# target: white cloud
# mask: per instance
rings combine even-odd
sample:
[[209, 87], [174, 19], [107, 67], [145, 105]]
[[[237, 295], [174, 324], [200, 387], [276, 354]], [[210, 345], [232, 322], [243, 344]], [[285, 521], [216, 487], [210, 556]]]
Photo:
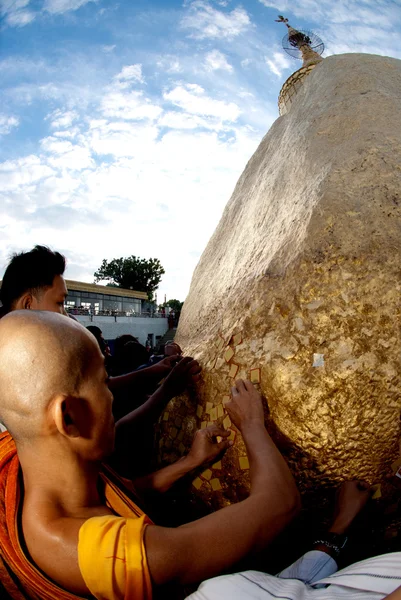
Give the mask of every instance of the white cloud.
[[165, 127], [172, 129], [177, 129], [182, 130], [203, 128], [206, 129], [211, 129], [215, 131], [223, 128], [221, 119], [212, 117], [204, 118], [196, 115], [173, 111], [163, 113], [162, 117], [158, 121], [158, 126]]
[[90, 130], [87, 139], [88, 143], [95, 153], [102, 155], [112, 155], [118, 157], [126, 157], [141, 156], [144, 160], [147, 155], [147, 148], [152, 147], [158, 135], [158, 129], [155, 125], [121, 122], [109, 122], [106, 120], [93, 120], [90, 124]]
[[189, 37], [200, 39], [210, 38], [217, 39], [225, 38], [231, 39], [248, 30], [251, 26], [251, 22], [248, 14], [246, 10], [240, 7], [235, 8], [230, 12], [223, 12], [214, 8], [205, 0], [194, 0], [191, 4], [187, 15], [185, 15], [181, 21], [181, 28], [193, 30]]
[[74, 121], [79, 117], [76, 111], [64, 111], [57, 109], [45, 118], [51, 119], [51, 126], [53, 129], [66, 128], [70, 127]]
[[0, 5], [0, 15], [5, 18], [5, 22], [10, 26], [21, 27], [27, 25], [35, 19], [36, 14], [27, 8], [31, 0], [1, 0]]
[[281, 52], [274, 52], [273, 57], [270, 59], [266, 57], [265, 60], [270, 69], [276, 76], [281, 77], [283, 70], [290, 68], [291, 64]]
[[164, 72], [169, 73], [178, 73], [182, 72], [183, 68], [181, 62], [179, 58], [175, 56], [163, 56], [158, 59], [156, 64], [159, 68], [163, 69]]
[[4, 192], [18, 189], [19, 187], [31, 185], [31, 184], [41, 180], [53, 174], [53, 170], [43, 163], [39, 157], [35, 155], [31, 155], [15, 160], [11, 160], [0, 163], [0, 192]]
[[154, 104], [148, 99], [144, 97], [142, 92], [137, 91], [133, 91], [128, 93], [116, 92], [107, 93], [103, 98], [101, 102], [101, 111], [105, 116], [129, 120], [139, 120], [146, 119], [153, 120], [157, 118], [163, 110], [160, 107]]
[[43, 7], [43, 10], [52, 14], [61, 14], [71, 10], [75, 11], [86, 4], [90, 2], [95, 2], [98, 0], [45, 0]]
[[92, 158], [90, 149], [84, 145], [78, 144], [74, 144], [67, 140], [63, 140], [53, 137], [48, 137], [41, 140], [41, 146], [43, 151], [48, 154], [47, 163], [50, 167], [63, 170], [63, 169], [81, 171], [93, 166], [94, 162]]
[[123, 67], [120, 73], [115, 76], [115, 80], [120, 81], [137, 81], [143, 84], [144, 80], [142, 74], [142, 64], [134, 64], [132, 65], [128, 65]]
[[207, 53], [205, 57], [205, 65], [206, 69], [210, 71], [219, 70], [224, 70], [230, 72], [234, 71], [232, 65], [228, 63], [226, 56], [221, 52], [216, 49]]
[[230, 102], [226, 102], [212, 98], [206, 95], [205, 90], [200, 86], [196, 84], [178, 85], [171, 91], [164, 94], [164, 99], [183, 109], [188, 113], [192, 114], [218, 117], [226, 121], [236, 121], [240, 115], [241, 111], [237, 104]]
[[19, 119], [15, 117], [11, 116], [8, 116], [4, 114], [0, 113], [0, 135], [7, 135], [13, 128], [18, 126], [19, 124]]

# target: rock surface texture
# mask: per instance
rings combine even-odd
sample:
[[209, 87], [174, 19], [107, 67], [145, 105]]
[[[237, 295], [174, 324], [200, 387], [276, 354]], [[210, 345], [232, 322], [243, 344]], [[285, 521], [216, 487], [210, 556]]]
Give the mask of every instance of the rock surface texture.
[[[399, 453], [401, 394], [400, 365], [401, 211], [401, 60], [371, 55], [351, 54], [327, 57], [307, 78], [287, 114], [277, 119], [244, 170], [193, 275], [190, 292], [184, 306], [176, 338], [186, 354], [195, 356], [203, 366], [203, 378], [191, 395], [173, 400], [162, 419], [161, 457], [168, 462], [184, 451], [195, 428], [206, 422], [224, 419], [224, 401], [235, 378], [249, 377], [251, 368], [269, 407], [268, 425], [286, 456], [302, 491], [306, 491], [355, 477], [381, 483], [384, 496], [392, 480], [384, 478]], [[242, 498], [249, 488], [245, 447], [237, 431], [235, 445], [224, 456], [222, 462], [195, 481], [196, 492], [214, 508]]]

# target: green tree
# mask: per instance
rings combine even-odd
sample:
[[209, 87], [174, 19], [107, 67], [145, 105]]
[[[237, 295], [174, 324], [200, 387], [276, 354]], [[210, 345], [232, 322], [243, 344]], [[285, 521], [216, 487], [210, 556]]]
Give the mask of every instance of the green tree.
[[184, 303], [176, 299], [171, 299], [166, 302], [166, 306], [168, 306], [173, 310], [176, 312], [180, 312], [182, 308], [183, 304]]
[[158, 259], [142, 259], [133, 255], [126, 258], [111, 259], [111, 261], [103, 260], [99, 269], [94, 273], [95, 283], [102, 281], [108, 281], [108, 285], [113, 285], [124, 288], [148, 293], [149, 302], [153, 300], [153, 293], [157, 288], [165, 271]]

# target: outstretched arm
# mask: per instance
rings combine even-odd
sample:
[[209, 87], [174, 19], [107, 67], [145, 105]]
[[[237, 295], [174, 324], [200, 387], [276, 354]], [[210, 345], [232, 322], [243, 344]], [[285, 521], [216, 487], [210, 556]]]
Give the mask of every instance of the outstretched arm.
[[265, 546], [285, 527], [298, 510], [300, 505], [300, 497], [291, 474], [284, 460], [265, 429], [262, 405], [260, 396], [251, 383], [239, 380], [232, 392], [232, 402], [225, 406], [233, 422], [240, 430], [247, 448], [250, 465], [251, 491], [247, 499], [194, 522], [175, 529], [148, 526], [145, 535], [145, 543], [149, 567], [154, 584], [158, 585], [171, 581], [176, 581], [182, 584], [198, 581], [215, 575], [231, 565], [253, 549]]
[[195, 435], [191, 448], [187, 456], [183, 457], [174, 463], [160, 470], [133, 481], [136, 491], [144, 493], [151, 491], [156, 492], [166, 492], [176, 481], [203, 464], [212, 462], [233, 443], [223, 439], [219, 444], [217, 441], [217, 436], [224, 438], [229, 437], [229, 432], [216, 425], [212, 425], [202, 430], [198, 430]]
[[177, 363], [164, 382], [145, 403], [118, 421], [116, 426], [115, 450], [112, 460], [113, 467], [122, 475], [132, 477], [132, 458], [151, 437], [153, 427], [159, 417], [162, 410], [171, 399], [182, 392], [193, 379], [197, 377], [201, 369], [198, 362], [189, 357], [185, 357]]
[[168, 375], [174, 366], [181, 358], [179, 355], [172, 355], [149, 367], [136, 371], [131, 372], [120, 376], [110, 377], [108, 383], [109, 387], [112, 392], [116, 391], [133, 389], [135, 386], [150, 387], [155, 385]]

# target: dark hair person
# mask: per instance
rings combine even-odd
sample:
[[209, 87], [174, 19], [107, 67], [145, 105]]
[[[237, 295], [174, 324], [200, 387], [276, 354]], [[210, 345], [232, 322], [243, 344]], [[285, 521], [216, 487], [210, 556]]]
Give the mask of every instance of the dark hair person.
[[36, 245], [31, 251], [14, 254], [4, 274], [0, 291], [0, 299], [2, 303], [2, 314], [6, 314], [12, 310], [21, 309], [49, 310], [65, 314], [64, 302], [67, 295], [67, 291], [63, 275], [66, 264], [65, 257], [58, 252], [54, 252], [45, 246]]

